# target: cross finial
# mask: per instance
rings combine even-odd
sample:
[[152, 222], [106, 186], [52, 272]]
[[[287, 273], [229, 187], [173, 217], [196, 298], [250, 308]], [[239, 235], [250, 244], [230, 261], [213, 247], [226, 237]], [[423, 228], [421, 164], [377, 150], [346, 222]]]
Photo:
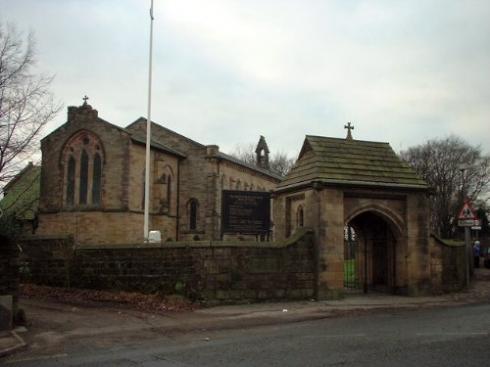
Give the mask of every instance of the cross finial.
[[351, 122], [347, 122], [349, 123], [343, 127], [346, 129], [348, 129], [348, 131], [346, 139], [349, 140], [353, 140], [351, 132], [352, 129], [353, 131], [354, 127], [355, 126], [351, 125]]
[[83, 98], [84, 103], [83, 104], [85, 107], [87, 105], [87, 101], [89, 98], [86, 94]]

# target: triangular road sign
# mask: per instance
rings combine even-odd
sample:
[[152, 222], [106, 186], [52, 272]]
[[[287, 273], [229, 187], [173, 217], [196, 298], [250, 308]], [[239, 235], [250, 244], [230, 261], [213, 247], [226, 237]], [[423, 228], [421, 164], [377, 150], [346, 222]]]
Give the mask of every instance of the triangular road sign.
[[477, 219], [477, 217], [469, 201], [465, 201], [465, 202], [459, 214], [458, 219], [461, 220], [472, 220]]

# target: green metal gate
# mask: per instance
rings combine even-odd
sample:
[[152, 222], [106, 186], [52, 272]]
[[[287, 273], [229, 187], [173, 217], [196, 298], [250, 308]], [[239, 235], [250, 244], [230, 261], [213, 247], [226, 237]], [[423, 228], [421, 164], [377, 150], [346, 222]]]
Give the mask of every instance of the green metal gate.
[[357, 236], [353, 228], [347, 225], [344, 230], [344, 287], [348, 289], [360, 289], [359, 270], [359, 264], [360, 266], [358, 250], [359, 248]]

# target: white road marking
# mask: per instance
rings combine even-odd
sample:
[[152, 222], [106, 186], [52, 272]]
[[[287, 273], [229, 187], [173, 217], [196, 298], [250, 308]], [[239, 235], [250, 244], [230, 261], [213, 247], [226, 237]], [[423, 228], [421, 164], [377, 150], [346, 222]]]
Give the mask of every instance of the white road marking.
[[321, 338], [343, 338], [362, 337], [366, 337], [366, 334], [362, 333], [359, 333], [355, 334], [337, 334], [317, 335], [308, 335], [303, 337], [306, 338], [312, 338], [316, 339]]
[[425, 333], [418, 333], [415, 335], [420, 336], [488, 336], [490, 332], [429, 332]]
[[39, 361], [53, 359], [60, 358], [64, 358], [68, 356], [68, 354], [64, 353], [62, 354], [58, 354], [46, 356], [31, 357], [25, 358], [15, 359], [6, 361], [5, 364], [11, 364], [15, 363], [24, 362]]

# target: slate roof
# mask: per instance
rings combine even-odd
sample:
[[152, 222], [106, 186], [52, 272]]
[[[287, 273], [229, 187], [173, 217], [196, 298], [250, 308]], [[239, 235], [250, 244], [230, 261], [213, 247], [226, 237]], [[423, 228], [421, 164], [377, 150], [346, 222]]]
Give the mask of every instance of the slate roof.
[[[196, 146], [201, 148], [205, 148], [205, 145], [204, 145], [189, 138], [170, 129], [152, 120], [151, 123], [151, 132], [155, 131], [156, 129], [161, 130], [167, 133], [178, 137]], [[139, 125], [143, 124], [144, 130], [146, 135], [146, 123], [147, 119], [144, 117], [140, 117], [125, 127], [126, 131], [132, 134], [135, 128]]]
[[247, 168], [256, 171], [273, 178], [277, 180], [277, 181], [281, 181], [283, 178], [282, 176], [270, 170], [268, 170], [252, 164], [250, 164], [239, 159], [219, 151], [218, 156], [220, 158], [226, 160], [233, 163]]
[[[187, 156], [186, 155], [178, 151], [152, 139], [150, 143], [151, 147], [165, 152], [176, 156], [181, 158], [185, 158]], [[146, 146], [146, 137], [140, 136], [135, 134], [131, 134], [131, 139], [135, 142], [142, 145]]]
[[344, 139], [307, 135], [297, 162], [286, 178], [278, 186], [278, 190], [303, 185], [314, 181], [331, 184], [388, 187], [421, 189], [428, 189], [427, 183], [418, 176], [415, 171], [399, 158], [388, 143]]
[[[282, 176], [270, 170], [264, 169], [253, 164], [250, 164], [220, 151], [218, 153], [218, 158], [222, 159], [249, 169], [273, 178], [279, 181], [283, 179]], [[174, 131], [153, 121], [151, 129], [159, 129], [164, 131], [167, 133], [178, 137], [189, 142], [199, 148], [205, 148], [206, 146]], [[140, 117], [125, 128], [128, 133], [130, 133], [133, 140], [146, 145], [146, 137], [140, 137], [134, 133], [134, 128], [137, 124], [146, 123], [146, 118]], [[151, 146], [157, 148], [157, 144], [171, 153], [171, 149], [175, 152], [174, 154], [186, 157], [184, 153], [179, 152], [174, 149], [169, 147], [154, 139], [152, 139]]]
[[40, 193], [40, 177], [41, 167], [29, 163], [26, 167], [13, 178], [4, 188], [5, 195], [0, 202], [0, 209], [6, 214], [15, 214], [16, 219], [25, 220], [33, 220], [37, 211]]

